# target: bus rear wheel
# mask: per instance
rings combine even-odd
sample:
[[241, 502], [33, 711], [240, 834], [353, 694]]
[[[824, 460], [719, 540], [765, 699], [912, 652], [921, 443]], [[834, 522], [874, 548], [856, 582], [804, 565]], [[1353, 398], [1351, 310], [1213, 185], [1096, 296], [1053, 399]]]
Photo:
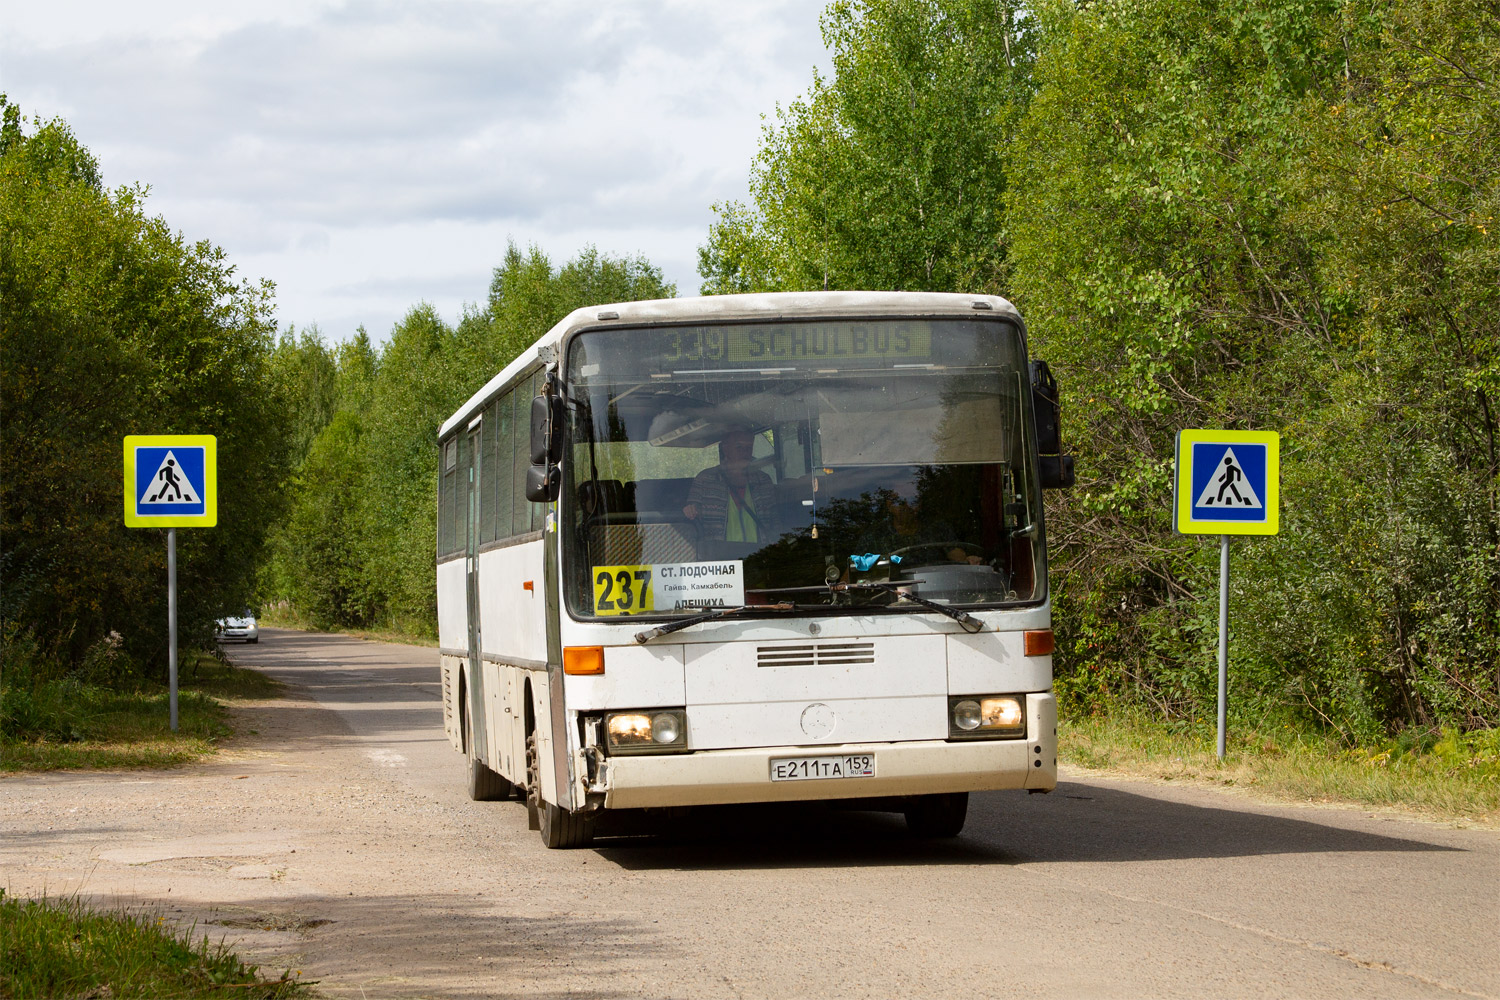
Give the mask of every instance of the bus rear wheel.
[[958, 836], [965, 823], [969, 796], [967, 792], [916, 796], [908, 800], [903, 812], [909, 831], [915, 836], [925, 838], [946, 838]]
[[468, 760], [468, 793], [471, 800], [478, 801], [494, 801], [503, 800], [511, 796], [512, 786], [508, 780], [490, 768], [476, 755], [466, 699], [461, 708], [464, 742]]
[[585, 846], [592, 842], [593, 830], [592, 818], [568, 810], [544, 800], [541, 795], [540, 758], [537, 737], [534, 730], [527, 738], [527, 757], [528, 807], [536, 817], [541, 839], [548, 849], [567, 849]]

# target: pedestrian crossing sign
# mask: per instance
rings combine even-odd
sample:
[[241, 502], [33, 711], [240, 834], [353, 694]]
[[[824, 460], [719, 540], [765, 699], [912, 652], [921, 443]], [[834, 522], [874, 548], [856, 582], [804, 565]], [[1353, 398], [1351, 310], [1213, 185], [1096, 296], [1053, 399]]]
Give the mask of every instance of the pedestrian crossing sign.
[[1279, 434], [1273, 432], [1190, 429], [1178, 432], [1174, 489], [1175, 528], [1180, 534], [1275, 535], [1279, 529]]
[[131, 435], [124, 438], [124, 522], [128, 527], [213, 527], [217, 520], [216, 439], [213, 435]]

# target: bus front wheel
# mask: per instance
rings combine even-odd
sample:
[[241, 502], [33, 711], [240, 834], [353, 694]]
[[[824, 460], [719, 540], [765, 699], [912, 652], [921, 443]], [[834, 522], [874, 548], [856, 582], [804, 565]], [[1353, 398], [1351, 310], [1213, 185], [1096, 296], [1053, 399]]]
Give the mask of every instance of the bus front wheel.
[[565, 849], [586, 846], [592, 841], [593, 831], [592, 818], [565, 809], [542, 798], [541, 789], [540, 756], [536, 734], [534, 730], [527, 738], [528, 809], [532, 810], [544, 845], [550, 849]]
[[543, 802], [540, 811], [540, 833], [545, 846], [551, 849], [584, 847], [592, 841], [592, 822], [581, 814], [569, 811], [551, 803]]
[[908, 800], [904, 813], [909, 832], [918, 837], [929, 838], [945, 838], [958, 836], [965, 823], [969, 796], [967, 792], [916, 796]]

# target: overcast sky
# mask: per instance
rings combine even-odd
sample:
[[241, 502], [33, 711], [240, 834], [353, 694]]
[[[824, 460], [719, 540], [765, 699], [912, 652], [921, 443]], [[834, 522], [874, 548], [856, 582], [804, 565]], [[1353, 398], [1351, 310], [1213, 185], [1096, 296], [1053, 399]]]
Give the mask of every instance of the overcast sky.
[[482, 302], [508, 240], [540, 246], [559, 265], [589, 243], [612, 255], [646, 254], [685, 295], [697, 293], [696, 250], [705, 239], [714, 202], [744, 197], [763, 116], [807, 91], [815, 68], [829, 67], [817, 25], [824, 0], [618, 0], [518, 2], [507, 0], [214, 0], [47, 0], [0, 0], [0, 87], [26, 116], [63, 117], [98, 159], [107, 185], [149, 184], [148, 209], [192, 240], [207, 238], [225, 249], [241, 276], [274, 280], [279, 323], [301, 327], [316, 323], [329, 340], [344, 340], [361, 323], [380, 341], [413, 304], [427, 300], [454, 322], [466, 302]]

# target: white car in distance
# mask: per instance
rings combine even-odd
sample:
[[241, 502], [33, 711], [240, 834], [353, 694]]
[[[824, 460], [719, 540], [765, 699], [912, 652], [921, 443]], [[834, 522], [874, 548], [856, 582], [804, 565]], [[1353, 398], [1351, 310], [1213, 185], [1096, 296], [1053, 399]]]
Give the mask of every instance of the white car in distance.
[[251, 609], [246, 608], [238, 616], [229, 616], [216, 620], [216, 637], [220, 642], [238, 640], [253, 644], [258, 642], [258, 627], [256, 617]]

